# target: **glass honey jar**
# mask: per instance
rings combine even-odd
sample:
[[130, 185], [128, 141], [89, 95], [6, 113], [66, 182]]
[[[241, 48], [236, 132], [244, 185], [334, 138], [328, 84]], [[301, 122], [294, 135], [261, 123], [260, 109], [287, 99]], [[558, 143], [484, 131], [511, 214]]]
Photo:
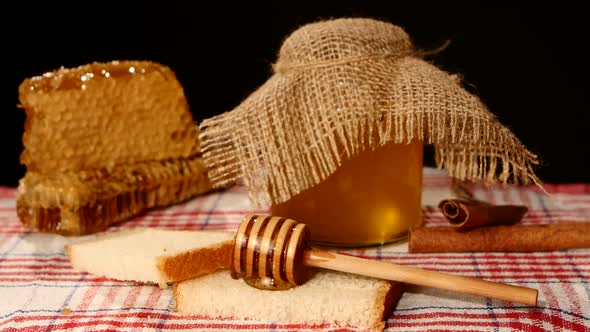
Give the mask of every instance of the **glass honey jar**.
[[407, 144], [397, 144], [393, 142], [373, 150], [368, 148], [351, 159], [345, 160], [335, 172], [325, 180], [317, 185], [292, 197], [288, 201], [270, 206], [272, 215], [287, 217], [308, 225], [312, 243], [319, 245], [355, 247], [390, 243], [405, 237], [410, 227], [419, 226], [422, 222], [421, 196], [422, 192], [423, 142], [415, 140]]

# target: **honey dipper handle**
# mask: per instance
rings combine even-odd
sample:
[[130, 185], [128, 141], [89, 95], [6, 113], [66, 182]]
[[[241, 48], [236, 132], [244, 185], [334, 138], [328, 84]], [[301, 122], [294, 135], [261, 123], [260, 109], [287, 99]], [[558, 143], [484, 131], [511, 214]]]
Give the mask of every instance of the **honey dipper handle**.
[[304, 255], [304, 265], [345, 272], [394, 281], [455, 291], [523, 304], [532, 305], [537, 305], [538, 290], [534, 289], [487, 281], [475, 278], [454, 275], [399, 265], [391, 263], [371, 260], [314, 249], [308, 249]]

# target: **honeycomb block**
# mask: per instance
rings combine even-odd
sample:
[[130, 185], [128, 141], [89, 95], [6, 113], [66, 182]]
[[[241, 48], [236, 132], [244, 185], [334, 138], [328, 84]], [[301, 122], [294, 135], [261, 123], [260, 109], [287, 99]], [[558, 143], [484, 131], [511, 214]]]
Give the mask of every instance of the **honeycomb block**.
[[211, 186], [199, 149], [199, 130], [192, 117], [181, 85], [171, 69], [158, 63], [146, 61], [115, 61], [107, 63], [93, 63], [70, 69], [63, 68], [24, 80], [19, 87], [19, 97], [26, 114], [21, 161], [26, 167], [26, 173], [19, 183], [17, 198], [17, 213], [24, 226], [44, 232], [72, 235], [88, 234], [100, 231], [115, 223], [130, 219], [148, 210], [175, 204], [210, 190]]
[[24, 149], [21, 155], [21, 161], [31, 172], [48, 173], [94, 169], [151, 160], [159, 160], [180, 157], [189, 157], [199, 150], [198, 130], [190, 112], [182, 87], [171, 69], [158, 63], [146, 61], [114, 61], [107, 63], [94, 63], [70, 69], [63, 68], [24, 80], [19, 87], [19, 99], [26, 113], [25, 130], [23, 136]]
[[192, 157], [139, 163], [115, 167], [111, 169], [90, 171], [68, 172], [57, 175], [45, 175], [30, 171], [20, 180], [17, 199], [17, 214], [24, 226], [48, 233], [57, 233], [65, 235], [82, 235], [102, 231], [111, 225], [131, 218], [148, 210], [181, 202], [197, 195], [209, 191], [211, 186], [201, 157]]

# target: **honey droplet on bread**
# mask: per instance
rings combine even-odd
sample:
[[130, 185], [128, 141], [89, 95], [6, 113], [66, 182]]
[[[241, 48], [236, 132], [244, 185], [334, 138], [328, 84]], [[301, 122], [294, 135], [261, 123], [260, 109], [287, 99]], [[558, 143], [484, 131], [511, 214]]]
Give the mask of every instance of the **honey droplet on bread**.
[[264, 277], [262, 278], [244, 278], [244, 281], [249, 285], [258, 289], [265, 290], [286, 290], [296, 286], [287, 282], [275, 280], [274, 278], [270, 277]]

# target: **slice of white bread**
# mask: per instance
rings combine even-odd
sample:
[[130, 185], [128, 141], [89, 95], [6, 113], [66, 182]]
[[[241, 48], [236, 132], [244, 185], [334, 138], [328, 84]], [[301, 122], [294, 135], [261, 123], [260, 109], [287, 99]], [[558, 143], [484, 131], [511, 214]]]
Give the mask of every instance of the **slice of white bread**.
[[192, 278], [221, 269], [228, 269], [230, 264], [234, 233], [222, 231], [200, 231], [168, 230], [152, 228], [135, 228], [111, 233], [104, 233], [79, 242], [66, 245], [65, 250], [75, 270], [109, 278], [125, 281], [132, 281], [148, 283], [157, 283], [160, 287], [165, 288], [167, 284]]
[[177, 310], [181, 315], [196, 315], [214, 318], [227, 318], [253, 320], [271, 324], [300, 324], [309, 325], [324, 324], [359, 329], [382, 330], [394, 304], [401, 294], [401, 284], [357, 275], [331, 271], [320, 271], [304, 284], [284, 291], [259, 290], [248, 285], [241, 279], [233, 279], [228, 271], [220, 271], [174, 284], [174, 294]]

